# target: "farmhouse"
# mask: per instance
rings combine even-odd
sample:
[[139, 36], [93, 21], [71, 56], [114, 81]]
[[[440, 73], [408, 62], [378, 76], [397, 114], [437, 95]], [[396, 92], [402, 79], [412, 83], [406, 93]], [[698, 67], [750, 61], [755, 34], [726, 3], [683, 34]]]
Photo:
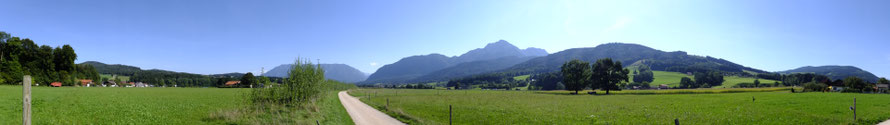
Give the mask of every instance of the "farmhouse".
[[60, 82], [52, 82], [50, 85], [53, 87], [61, 87], [62, 85], [62, 83]]
[[107, 80], [109, 81], [105, 81], [103, 84], [103, 87], [109, 86], [112, 87], [117, 87], [117, 83], [112, 80]]
[[133, 85], [135, 85], [135, 87], [152, 87], [150, 85], [142, 82], [137, 82]]
[[669, 89], [669, 86], [665, 84], [660, 84], [658, 88], [659, 89]]
[[241, 81], [229, 81], [225, 83], [225, 86], [233, 86], [241, 83]]
[[889, 88], [890, 90], [890, 84], [876, 84], [875, 89], [879, 91], [877, 92], [885, 92], [885, 94], [888, 90]]
[[88, 79], [81, 79], [79, 80], [81, 84], [81, 86], [83, 86], [90, 87], [93, 83], [93, 81]]

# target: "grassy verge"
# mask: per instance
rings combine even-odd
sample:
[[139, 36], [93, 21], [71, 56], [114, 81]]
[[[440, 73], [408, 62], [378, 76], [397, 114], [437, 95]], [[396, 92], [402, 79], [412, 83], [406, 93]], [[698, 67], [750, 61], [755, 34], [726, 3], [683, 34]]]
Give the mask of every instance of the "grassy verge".
[[[377, 92], [371, 96], [372, 100], [361, 100], [372, 106], [379, 107], [385, 104], [386, 98], [390, 100], [389, 109], [399, 111], [404, 115], [415, 118], [416, 124], [449, 124], [449, 105], [453, 106], [453, 124], [672, 124], [674, 119], [678, 119], [682, 124], [874, 124], [890, 118], [890, 95], [884, 94], [820, 93], [758, 92], [707, 94], [669, 94], [641, 95], [577, 96], [535, 93], [527, 91], [491, 91], [469, 90], [421, 90], [399, 89], [362, 89], [351, 92], [356, 96], [365, 96], [364, 93]], [[858, 120], [852, 120], [852, 113], [849, 109], [854, 97], [857, 98]]]
[[239, 108], [224, 110], [220, 110], [211, 114], [209, 121], [216, 121], [228, 124], [314, 124], [318, 123], [323, 124], [350, 125], [354, 124], [351, 118], [346, 111], [338, 97], [337, 92], [356, 87], [355, 85], [331, 82], [327, 84], [339, 84], [325, 86], [323, 91], [317, 97], [307, 104], [299, 107], [293, 107], [281, 105], [246, 105]]

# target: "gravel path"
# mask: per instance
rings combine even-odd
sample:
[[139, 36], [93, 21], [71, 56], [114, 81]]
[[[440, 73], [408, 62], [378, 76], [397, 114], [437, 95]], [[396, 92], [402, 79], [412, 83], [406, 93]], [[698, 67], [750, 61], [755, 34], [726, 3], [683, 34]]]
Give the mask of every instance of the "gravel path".
[[345, 108], [353, 120], [356, 125], [403, 125], [405, 124], [381, 112], [366, 104], [365, 104], [355, 97], [351, 96], [345, 91], [338, 92], [338, 96], [342, 104]]

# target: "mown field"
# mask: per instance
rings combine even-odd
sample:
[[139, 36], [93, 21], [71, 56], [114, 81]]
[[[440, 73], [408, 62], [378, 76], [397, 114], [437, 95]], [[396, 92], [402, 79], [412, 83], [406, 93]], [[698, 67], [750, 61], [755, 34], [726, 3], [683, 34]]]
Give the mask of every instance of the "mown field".
[[[189, 125], [198, 124], [252, 124], [258, 121], [273, 123], [297, 124], [314, 123], [316, 119], [323, 124], [352, 124], [351, 119], [340, 103], [334, 90], [326, 91], [312, 104], [311, 109], [279, 109], [290, 113], [283, 115], [264, 111], [256, 113], [232, 112], [250, 107], [245, 98], [250, 89], [238, 88], [114, 88], [62, 87], [58, 88], [46, 87], [33, 87], [32, 92], [32, 114], [33, 124], [185, 124]], [[0, 124], [21, 124], [22, 118], [22, 86], [0, 86]]]
[[[575, 95], [549, 94], [532, 91], [495, 91], [473, 90], [421, 90], [399, 89], [362, 89], [350, 91], [351, 95], [359, 97], [368, 104], [383, 110], [387, 99], [389, 100], [389, 113], [395, 114], [405, 121], [416, 124], [449, 124], [449, 105], [453, 106], [453, 123], [458, 124], [673, 124], [674, 119], [678, 119], [681, 124], [873, 124], [890, 119], [890, 94], [818, 93], [791, 93], [787, 91], [702, 94], [664, 94], [642, 95]], [[858, 120], [853, 120], [850, 108], [854, 97], [857, 98]], [[369, 93], [372, 100], [366, 99]]]
[[[684, 73], [673, 72], [659, 71], [653, 71], [654, 81], [649, 85], [655, 87], [661, 84], [665, 84], [671, 87], [676, 87], [680, 85], [679, 83], [683, 77], [688, 77], [694, 80], [694, 76], [684, 74]], [[756, 78], [745, 77], [729, 76], [725, 76], [724, 79], [725, 80], [721, 86], [715, 86], [711, 88], [730, 88], [735, 85], [741, 83], [753, 83]], [[777, 81], [764, 79], [758, 79], [763, 84], [772, 84]], [[632, 80], [632, 75], [629, 75], [631, 78]]]
[[[105, 78], [109, 80], [113, 80], [113, 75], [109, 74], [100, 74], [101, 79], [102, 78]], [[125, 81], [129, 81], [130, 77], [131, 76], [118, 76], [117, 77], [121, 79], [119, 80]]]
[[[55, 88], [47, 87], [32, 87], [32, 119], [34, 124], [141, 124], [145, 123], [160, 124], [219, 124], [207, 120], [210, 113], [219, 110], [233, 108], [243, 104], [243, 94], [247, 89], [190, 88], [108, 88], [64, 87]], [[21, 124], [22, 118], [22, 86], [0, 86], [0, 124]]]

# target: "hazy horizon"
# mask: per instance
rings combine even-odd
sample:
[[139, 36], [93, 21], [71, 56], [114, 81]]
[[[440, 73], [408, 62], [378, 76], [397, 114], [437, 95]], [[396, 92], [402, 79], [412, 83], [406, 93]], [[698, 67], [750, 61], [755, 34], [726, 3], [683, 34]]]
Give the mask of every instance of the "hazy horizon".
[[317, 59], [322, 63], [347, 64], [369, 74], [404, 57], [437, 53], [449, 56], [456, 56], [468, 51], [502, 39], [508, 41], [521, 49], [532, 47], [545, 49], [550, 54], [572, 48], [593, 47], [600, 44], [614, 42], [639, 44], [663, 51], [685, 51], [692, 55], [710, 56], [725, 59], [745, 66], [768, 71], [781, 71], [805, 66], [846, 65], [859, 67], [880, 77], [890, 76], [890, 51], [884, 51], [890, 44], [890, 8], [885, 7], [890, 1], [621, 1], [415, 1], [382, 2], [362, 1], [223, 1], [213, 2], [189, 1], [36, 1], [3, 0], [5, 7], [0, 8], [9, 18], [0, 21], [0, 30], [22, 38], [29, 38], [40, 44], [55, 46], [71, 44], [78, 54], [77, 63], [88, 61], [137, 66], [146, 69], [157, 69], [204, 74], [215, 74], [235, 72], [258, 72], [262, 66], [268, 71], [276, 66], [293, 62], [298, 57]]

